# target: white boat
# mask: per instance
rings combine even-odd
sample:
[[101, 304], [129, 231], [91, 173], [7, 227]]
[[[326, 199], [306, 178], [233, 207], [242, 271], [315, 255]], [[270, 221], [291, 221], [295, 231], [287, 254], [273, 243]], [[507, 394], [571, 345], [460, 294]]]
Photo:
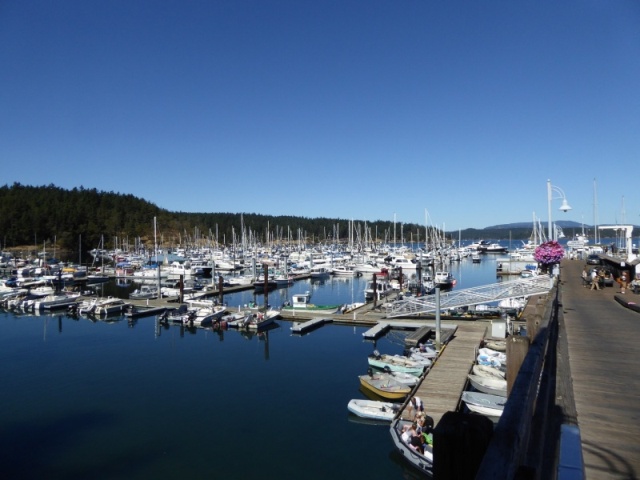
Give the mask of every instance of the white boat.
[[375, 262], [366, 262], [362, 263], [354, 265], [354, 271], [362, 275], [366, 274], [381, 273], [385, 267], [379, 265]]
[[480, 392], [505, 397], [507, 396], [507, 382], [503, 379], [498, 379], [480, 376], [473, 374], [468, 374], [469, 381], [474, 388]]
[[[176, 297], [180, 296], [181, 291], [180, 286], [180, 280], [167, 279], [161, 287], [161, 295], [164, 297]], [[195, 288], [185, 285], [183, 281], [182, 290], [182, 294], [188, 294], [193, 292]]]
[[238, 328], [242, 328], [252, 330], [260, 330], [274, 323], [275, 319], [280, 315], [280, 311], [272, 308], [265, 311], [262, 309], [253, 309], [246, 312], [245, 317], [235, 323], [228, 325]]
[[506, 373], [498, 368], [487, 365], [479, 365], [477, 364], [472, 366], [472, 374], [482, 377], [496, 378], [504, 381]]
[[387, 368], [392, 372], [402, 372], [411, 374], [419, 377], [424, 371], [425, 365], [405, 357], [397, 355], [379, 354], [375, 352], [367, 358], [370, 366], [383, 370]]
[[157, 286], [149, 285], [142, 285], [140, 288], [129, 294], [129, 299], [154, 299], [159, 297]]
[[219, 305], [212, 305], [210, 306], [204, 306], [197, 308], [191, 310], [188, 320], [193, 323], [193, 325], [205, 327], [210, 326], [224, 315], [226, 311], [226, 307]]
[[323, 265], [314, 265], [314, 266], [310, 268], [310, 274], [311, 278], [328, 278], [331, 274], [331, 267]]
[[245, 286], [252, 285], [255, 279], [252, 275], [241, 275], [225, 278], [225, 282], [230, 286]]
[[370, 301], [374, 299], [379, 300], [389, 295], [394, 291], [389, 281], [385, 278], [377, 278], [375, 282], [372, 280], [368, 281], [365, 287], [364, 294], [365, 302]]
[[472, 412], [474, 412], [493, 417], [500, 417], [502, 414], [507, 400], [506, 397], [478, 392], [464, 391], [461, 398]]
[[276, 284], [277, 287], [284, 287], [288, 286], [293, 285], [294, 281], [294, 279], [293, 275], [288, 274], [284, 273], [279, 273], [281, 274], [276, 274], [272, 279]]
[[444, 290], [451, 289], [457, 283], [451, 272], [445, 271], [436, 271], [434, 277], [434, 281], [435, 285]]
[[417, 264], [411, 260], [405, 257], [397, 256], [399, 257], [392, 257], [389, 262], [388, 262], [391, 268], [401, 268], [404, 270], [417, 270]]
[[417, 363], [418, 363], [424, 367], [430, 367], [432, 363], [432, 359], [422, 354], [422, 353], [417, 352], [415, 353], [411, 353], [406, 357], [413, 361]]
[[498, 351], [487, 347], [483, 347], [478, 350], [477, 361], [478, 364], [488, 365], [492, 365], [498, 367], [506, 363], [507, 359], [505, 352]]
[[93, 314], [97, 316], [106, 316], [118, 313], [122, 313], [130, 304], [119, 298], [113, 297], [109, 297], [105, 298], [97, 299], [94, 310], [93, 309]]
[[435, 347], [432, 343], [428, 343], [424, 344], [420, 343], [417, 347], [413, 347], [409, 348], [409, 352], [413, 354], [418, 354], [424, 357], [431, 359], [437, 357], [438, 353]]
[[338, 276], [353, 276], [357, 274], [356, 270], [354, 265], [337, 265], [332, 268], [331, 271], [332, 274]]
[[347, 407], [350, 412], [360, 417], [376, 420], [388, 421], [392, 421], [394, 417], [399, 410], [399, 405], [391, 402], [386, 402], [361, 399], [351, 399], [349, 402]]
[[66, 308], [76, 302], [76, 301], [80, 295], [79, 293], [61, 293], [59, 294], [52, 294], [35, 300], [33, 304], [33, 310], [38, 311], [49, 310], [62, 308]]
[[311, 291], [305, 291], [307, 292], [292, 295], [291, 307], [295, 309], [295, 308], [299, 308], [304, 309], [311, 305], [310, 301], [311, 297]]

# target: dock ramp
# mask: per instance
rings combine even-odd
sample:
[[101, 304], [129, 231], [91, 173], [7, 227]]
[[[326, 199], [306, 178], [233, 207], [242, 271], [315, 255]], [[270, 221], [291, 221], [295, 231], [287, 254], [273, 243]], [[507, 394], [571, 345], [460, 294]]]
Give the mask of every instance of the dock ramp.
[[[440, 310], [489, 303], [511, 298], [528, 297], [534, 295], [546, 294], [553, 286], [554, 278], [546, 275], [542, 275], [535, 277], [508, 281], [461, 290], [440, 293]], [[436, 312], [436, 295], [431, 295], [417, 297], [408, 297], [392, 302], [386, 312], [386, 318], [403, 317]]]

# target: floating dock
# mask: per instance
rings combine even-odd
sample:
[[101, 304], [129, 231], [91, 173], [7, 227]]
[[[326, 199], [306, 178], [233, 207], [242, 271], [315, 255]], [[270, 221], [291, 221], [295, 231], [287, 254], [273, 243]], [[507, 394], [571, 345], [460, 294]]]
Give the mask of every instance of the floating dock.
[[133, 307], [126, 311], [124, 315], [128, 318], [139, 318], [154, 315], [163, 314], [167, 309], [166, 307]]
[[[363, 337], [368, 340], [375, 340], [391, 329], [416, 330], [408, 336], [406, 342], [408, 346], [414, 346], [430, 334], [430, 330], [435, 330], [435, 322], [431, 321], [415, 320], [408, 320], [404, 321], [394, 320], [383, 320], [377, 322], [375, 326], [362, 333]], [[457, 325], [448, 323], [441, 323], [441, 331], [455, 331]]]
[[333, 322], [332, 318], [316, 318], [300, 323], [294, 323], [291, 327], [292, 333], [298, 333], [296, 334], [304, 333], [312, 329], [317, 328], [327, 323]]

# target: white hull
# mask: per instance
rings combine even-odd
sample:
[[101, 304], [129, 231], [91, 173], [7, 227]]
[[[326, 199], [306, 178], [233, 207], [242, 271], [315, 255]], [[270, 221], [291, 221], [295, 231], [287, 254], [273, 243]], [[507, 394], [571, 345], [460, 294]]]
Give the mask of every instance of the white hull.
[[398, 406], [390, 402], [385, 402], [369, 400], [353, 399], [348, 402], [348, 410], [352, 413], [363, 418], [386, 421], [391, 422], [398, 410]]

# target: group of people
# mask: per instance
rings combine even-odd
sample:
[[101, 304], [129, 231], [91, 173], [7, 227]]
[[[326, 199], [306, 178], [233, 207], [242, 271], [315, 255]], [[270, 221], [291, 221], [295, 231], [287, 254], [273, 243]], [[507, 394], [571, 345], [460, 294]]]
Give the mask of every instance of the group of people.
[[[605, 279], [606, 277], [613, 274], [603, 268], [599, 269], [593, 268], [589, 271], [586, 267], [582, 273], [582, 277], [586, 285], [590, 285], [590, 290], [600, 290], [605, 283]], [[619, 278], [617, 280], [621, 288], [621, 293], [625, 294], [629, 283], [627, 271], [622, 271]]]
[[409, 416], [413, 416], [413, 420], [411, 424], [404, 425], [402, 431], [402, 440], [414, 450], [423, 455], [428, 447], [433, 446], [433, 419], [425, 414], [423, 401], [418, 397], [413, 395], [407, 407]]

